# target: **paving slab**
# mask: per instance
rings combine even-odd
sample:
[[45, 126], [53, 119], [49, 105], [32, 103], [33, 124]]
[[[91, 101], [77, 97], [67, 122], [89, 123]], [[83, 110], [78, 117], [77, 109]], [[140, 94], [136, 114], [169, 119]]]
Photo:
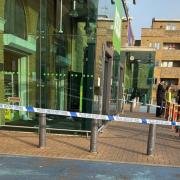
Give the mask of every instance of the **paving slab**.
[[160, 165], [175, 166], [180, 167], [180, 139], [178, 136], [170, 126], [157, 126], [157, 132], [156, 149], [153, 156], [146, 156], [147, 145], [148, 125], [145, 125], [133, 123], [110, 122], [107, 128], [103, 132], [99, 134], [98, 139], [98, 153], [89, 153], [90, 142], [90, 138], [83, 137], [79, 136], [66, 136], [47, 134], [47, 147], [42, 149], [38, 148], [38, 134], [34, 133], [27, 133], [8, 131], [0, 131], [0, 154], [18, 155], [35, 156], [55, 158], [72, 159], [96, 160], [100, 161], [117, 162], [126, 162], [131, 163]]

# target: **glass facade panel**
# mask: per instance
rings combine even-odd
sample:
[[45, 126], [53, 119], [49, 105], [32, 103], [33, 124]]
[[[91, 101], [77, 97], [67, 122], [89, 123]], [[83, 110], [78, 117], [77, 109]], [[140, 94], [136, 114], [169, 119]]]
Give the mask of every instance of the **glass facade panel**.
[[147, 104], [151, 99], [152, 91], [154, 81], [154, 77], [155, 56], [155, 52], [147, 51], [129, 51], [125, 52], [121, 52], [121, 59], [124, 60], [125, 67], [124, 84], [125, 84], [124, 91], [124, 96], [125, 94], [127, 100], [134, 99], [132, 98], [139, 97], [140, 102], [145, 102], [145, 100]]
[[[14, 104], [25, 106], [29, 106], [54, 109], [77, 111], [84, 111], [83, 106], [88, 102], [84, 101], [87, 95], [85, 92], [89, 85], [88, 83], [93, 81], [93, 70], [89, 62], [91, 62], [90, 57], [94, 61], [92, 54], [92, 46], [95, 47], [97, 8], [98, 10], [98, 1], [94, 0], [85, 1], [73, 0], [68, 0], [64, 1], [60, 0], [0, 0], [1, 7], [0, 18], [4, 23], [0, 24], [4, 29], [0, 30], [0, 46], [3, 47], [0, 53], [1, 74], [0, 75], [2, 88], [0, 97], [1, 103]], [[34, 113], [16, 112], [9, 112], [5, 113], [1, 111], [0, 123], [8, 122], [21, 119], [26, 120], [35, 119]], [[82, 128], [81, 125], [77, 127]]]
[[13, 34], [18, 37], [23, 38], [25, 39], [27, 35], [26, 28], [26, 20], [25, 13], [22, 1], [20, 0], [6, 0], [5, 2], [5, 6], [4, 17], [6, 22], [5, 25], [4, 30], [5, 28], [5, 33], [9, 34]]

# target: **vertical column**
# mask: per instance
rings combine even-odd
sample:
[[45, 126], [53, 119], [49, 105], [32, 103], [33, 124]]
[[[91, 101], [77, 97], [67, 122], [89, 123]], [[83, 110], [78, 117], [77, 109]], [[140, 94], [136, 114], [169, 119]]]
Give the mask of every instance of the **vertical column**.
[[[4, 46], [3, 42], [4, 28], [5, 21], [4, 18], [4, 14], [5, 0], [0, 0], [0, 80], [1, 78], [0, 83], [0, 102], [3, 103], [4, 101], [4, 72], [3, 74], [4, 68]], [[4, 124], [5, 123], [4, 120], [4, 110], [0, 110], [0, 124]]]
[[40, 0], [40, 21], [39, 19], [40, 25], [39, 23], [40, 29], [39, 28], [40, 33], [39, 46], [40, 50], [39, 59], [39, 106], [45, 108], [47, 104], [47, 78], [46, 74], [45, 76], [43, 75], [44, 73], [47, 74], [47, 56], [48, 58], [47, 49], [47, 0]]
[[[83, 112], [88, 113], [92, 113], [93, 111], [94, 89], [94, 75], [95, 57], [95, 46], [94, 42], [89, 42], [85, 52], [84, 63], [83, 74], [87, 76], [83, 78], [83, 99], [84, 97], [82, 104], [83, 104], [82, 109]], [[83, 124], [83, 128], [86, 129], [90, 129], [91, 125], [89, 120], [85, 119], [84, 118]]]

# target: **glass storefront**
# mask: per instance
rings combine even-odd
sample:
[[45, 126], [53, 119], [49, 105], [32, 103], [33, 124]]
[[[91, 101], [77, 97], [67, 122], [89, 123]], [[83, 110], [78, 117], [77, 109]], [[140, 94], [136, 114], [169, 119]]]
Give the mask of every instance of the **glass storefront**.
[[149, 103], [152, 97], [152, 91], [154, 80], [154, 76], [155, 56], [155, 52], [153, 51], [146, 51], [137, 50], [133, 51], [125, 51], [121, 53], [121, 59], [124, 60], [125, 68], [124, 85], [125, 83], [124, 92], [127, 100], [130, 100], [136, 98], [134, 97], [139, 97], [139, 101], [143, 102], [144, 103]]
[[[122, 99], [124, 94], [131, 94], [136, 89], [139, 94], [151, 95], [149, 90], [152, 86], [153, 64], [149, 63], [144, 64], [138, 62], [130, 63], [126, 52], [114, 53], [114, 57], [108, 58], [112, 61], [108, 66], [113, 68], [108, 70], [108, 83], [106, 78], [103, 80], [107, 83], [102, 82], [101, 73], [97, 79], [94, 69], [96, 68], [103, 69], [97, 61], [101, 60], [100, 56], [95, 57], [96, 47], [96, 38], [102, 39], [102, 35], [97, 36], [96, 22], [98, 15], [98, 0], [16, 0], [0, 0], [0, 88], [0, 103], [15, 104], [23, 106], [29, 106], [52, 109], [65, 110], [79, 112], [86, 112], [90, 113], [95, 112], [93, 105], [98, 103], [98, 113], [103, 113], [102, 109], [103, 99], [100, 93], [94, 93], [97, 89], [100, 90], [103, 83], [107, 85], [111, 84], [106, 100], [111, 102], [114, 114], [119, 112], [119, 99]], [[38, 123], [38, 119], [34, 113], [30, 113], [6, 110], [0, 110], [0, 123], [29, 125], [35, 127]], [[57, 116], [48, 116], [50, 127], [80, 129], [88, 129], [91, 121], [73, 119]], [[143, 69], [147, 69], [149, 73], [147, 77], [143, 74]], [[98, 87], [94, 87], [94, 82], [96, 76]], [[140, 59], [148, 59], [145, 57], [142, 58], [138, 55], [132, 55]], [[103, 47], [96, 48], [101, 52]], [[104, 68], [105, 73], [107, 68]]]
[[141, 51], [140, 48], [136, 47], [131, 47], [131, 50], [125, 50], [125, 48], [121, 51], [120, 55], [116, 53], [114, 53], [113, 62], [112, 79], [111, 88], [111, 98], [110, 103], [111, 113], [113, 114], [122, 113], [124, 108], [124, 100], [127, 100], [126, 103], [131, 100], [135, 99], [136, 97], [136, 100], [141, 102], [144, 104], [149, 103], [152, 98], [152, 90], [154, 82], [154, 76], [155, 56], [155, 52], [152, 50], [145, 51], [142, 47]]
[[[1, 103], [14, 104], [25, 106], [31, 106], [44, 108], [65, 110], [74, 111], [87, 111], [83, 109], [87, 102], [93, 100], [92, 93], [86, 93], [90, 84], [92, 84], [94, 76], [92, 64], [94, 60], [94, 50], [96, 42], [96, 24], [98, 4], [98, 0], [65, 0], [67, 1], [59, 0], [0, 0], [1, 9], [0, 10], [0, 46], [2, 47], [0, 53], [0, 64], [1, 92], [0, 97]], [[6, 122], [19, 119], [26, 120], [34, 119], [34, 114], [22, 112], [1, 111], [1, 123], [4, 123], [5, 116]], [[85, 101], [86, 97], [89, 101]]]

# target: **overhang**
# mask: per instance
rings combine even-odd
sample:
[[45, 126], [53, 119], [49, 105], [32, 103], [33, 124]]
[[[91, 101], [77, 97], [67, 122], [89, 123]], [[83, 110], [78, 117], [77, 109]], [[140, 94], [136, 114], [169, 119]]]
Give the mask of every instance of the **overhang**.
[[5, 47], [6, 45], [10, 50], [11, 48], [22, 51], [27, 54], [34, 54], [36, 51], [36, 42], [34, 39], [33, 42], [31, 38], [31, 40], [29, 39], [30, 40], [25, 40], [16, 36], [12, 34], [4, 34], [3, 39]]

